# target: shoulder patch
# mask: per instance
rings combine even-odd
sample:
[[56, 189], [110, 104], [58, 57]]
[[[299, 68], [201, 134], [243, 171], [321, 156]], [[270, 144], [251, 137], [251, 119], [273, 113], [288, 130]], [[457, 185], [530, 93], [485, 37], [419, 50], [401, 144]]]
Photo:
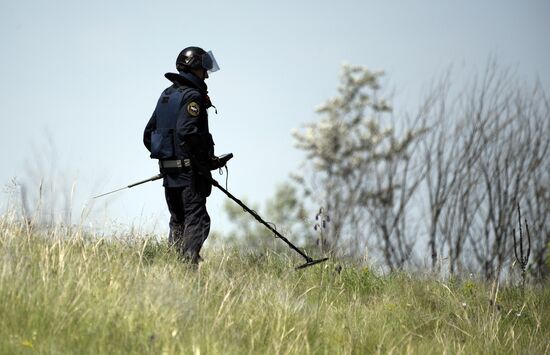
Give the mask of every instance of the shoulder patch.
[[195, 101], [191, 101], [187, 106], [187, 111], [192, 117], [196, 117], [199, 116], [200, 112], [200, 108], [199, 104]]

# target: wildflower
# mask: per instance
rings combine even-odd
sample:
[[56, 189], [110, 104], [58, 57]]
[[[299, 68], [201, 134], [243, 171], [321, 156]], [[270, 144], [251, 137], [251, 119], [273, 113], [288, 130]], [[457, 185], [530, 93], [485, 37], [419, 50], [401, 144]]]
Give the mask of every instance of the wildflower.
[[21, 344], [22, 346], [30, 348], [33, 348], [33, 345], [31, 341], [29, 340], [24, 340]]

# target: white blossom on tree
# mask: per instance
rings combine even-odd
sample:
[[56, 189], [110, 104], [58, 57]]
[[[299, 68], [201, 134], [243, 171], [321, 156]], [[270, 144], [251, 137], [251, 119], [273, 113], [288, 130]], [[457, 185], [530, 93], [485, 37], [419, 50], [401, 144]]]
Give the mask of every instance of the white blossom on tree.
[[308, 124], [302, 129], [293, 131], [296, 146], [307, 154], [302, 175], [296, 175], [295, 179], [304, 187], [305, 195], [312, 197], [312, 202], [325, 208], [331, 220], [323, 251], [333, 253], [337, 251], [354, 254], [366, 244], [366, 228], [369, 223], [368, 216], [372, 214], [368, 206], [374, 207], [371, 202], [383, 195], [387, 198], [389, 189], [393, 193], [399, 187], [374, 179], [386, 163], [408, 158], [407, 150], [422, 130], [408, 130], [399, 138], [391, 121], [392, 107], [388, 99], [380, 96], [380, 79], [383, 75], [383, 71], [372, 71], [365, 67], [343, 64], [340, 84], [337, 89], [337, 95], [319, 106], [315, 112], [320, 115], [320, 120]]

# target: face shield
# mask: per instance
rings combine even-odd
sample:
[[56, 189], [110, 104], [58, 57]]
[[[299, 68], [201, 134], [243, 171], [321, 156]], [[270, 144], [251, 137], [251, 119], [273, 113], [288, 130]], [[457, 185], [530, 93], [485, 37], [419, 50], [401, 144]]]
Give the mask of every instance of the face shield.
[[208, 52], [202, 55], [202, 62], [201, 64], [204, 69], [208, 71], [208, 73], [212, 73], [218, 71], [219, 67], [215, 58], [212, 52], [213, 51], [208, 51]]

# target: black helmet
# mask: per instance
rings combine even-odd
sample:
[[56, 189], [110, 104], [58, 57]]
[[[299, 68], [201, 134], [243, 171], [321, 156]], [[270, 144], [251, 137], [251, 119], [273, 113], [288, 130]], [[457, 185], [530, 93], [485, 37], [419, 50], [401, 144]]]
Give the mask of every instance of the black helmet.
[[220, 69], [212, 52], [213, 51], [206, 51], [199, 47], [187, 47], [181, 51], [177, 58], [176, 63], [176, 67], [178, 71], [187, 71], [190, 69], [196, 69], [201, 68], [206, 70], [209, 72], [214, 72]]

